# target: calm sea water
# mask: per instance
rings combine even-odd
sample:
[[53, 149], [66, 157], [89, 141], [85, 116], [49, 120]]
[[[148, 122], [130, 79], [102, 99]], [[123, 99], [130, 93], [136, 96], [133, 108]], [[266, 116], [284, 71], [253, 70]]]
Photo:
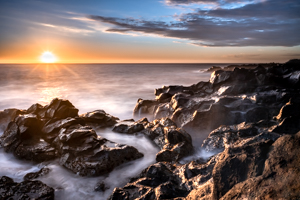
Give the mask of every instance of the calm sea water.
[[[55, 65], [7, 65], [1, 64], [0, 69], [0, 110], [11, 108], [26, 109], [35, 103], [39, 103], [43, 105], [49, 104], [52, 99], [57, 97], [70, 100], [74, 106], [78, 108], [80, 113], [101, 109], [105, 110], [106, 112], [122, 119], [132, 118], [132, 112], [138, 98], [149, 99], [154, 99], [154, 89], [167, 85], [190, 85], [202, 81], [206, 81], [210, 78], [210, 73], [204, 73], [200, 71], [215, 65], [223, 67], [227, 65], [213, 64], [75, 64], [63, 65], [59, 64]], [[155, 155], [159, 151], [147, 138], [143, 137], [121, 135], [111, 132], [109, 128], [105, 130], [98, 130], [97, 134], [116, 142], [135, 146], [138, 150], [144, 154], [144, 158], [122, 165], [117, 168], [107, 176], [92, 178], [88, 178], [80, 177], [70, 172], [54, 162], [37, 165], [28, 162], [17, 160], [10, 154], [5, 153], [0, 148], [0, 176], [6, 175], [11, 177], [16, 181], [22, 181], [23, 176], [28, 173], [38, 171], [41, 167], [46, 166], [52, 170], [49, 174], [39, 179], [55, 189], [55, 194], [57, 199], [107, 199], [115, 187], [121, 187], [127, 182], [129, 178], [134, 176], [141, 172], [146, 167], [155, 162]], [[104, 192], [94, 192], [94, 186], [98, 181], [102, 181], [110, 188]]]
[[122, 119], [127, 118], [131, 118], [133, 109], [138, 98], [149, 99], [154, 99], [154, 89], [166, 85], [190, 85], [209, 78], [211, 74], [198, 71], [212, 66], [215, 64], [71, 64], [65, 65], [57, 64], [45, 65], [2, 65], [0, 67], [0, 110], [7, 108], [13, 108], [26, 109], [34, 103], [47, 104], [55, 97], [67, 99], [71, 101], [74, 106], [78, 108], [80, 113], [101, 109]]

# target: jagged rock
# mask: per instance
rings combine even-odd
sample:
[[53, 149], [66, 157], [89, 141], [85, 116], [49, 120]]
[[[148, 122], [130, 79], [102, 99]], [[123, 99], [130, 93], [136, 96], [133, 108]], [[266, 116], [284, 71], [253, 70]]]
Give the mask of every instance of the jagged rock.
[[68, 100], [54, 99], [49, 105], [43, 106], [36, 104], [32, 105], [27, 111], [30, 114], [21, 114], [11, 121], [3, 135], [0, 138], [1, 146], [8, 152], [12, 152], [18, 158], [37, 162], [41, 162], [60, 158], [60, 164], [74, 172], [84, 176], [98, 176], [109, 172], [122, 163], [137, 159], [143, 156], [136, 148], [130, 146], [117, 144], [111, 142], [104, 138], [97, 136], [96, 132], [90, 127], [84, 125], [91, 123], [98, 127], [111, 126], [116, 123], [117, 118], [110, 115], [101, 110], [99, 110], [78, 116], [78, 110]]
[[160, 120], [155, 120], [147, 124], [142, 132], [144, 134], [162, 149], [156, 156], [156, 161], [176, 161], [192, 153], [193, 151], [192, 141], [191, 136], [182, 129], [178, 128], [172, 120], [168, 118], [164, 118]]
[[105, 145], [108, 140], [97, 135], [95, 131], [91, 127], [87, 126], [82, 126], [78, 124], [69, 127], [61, 129], [58, 136], [54, 139], [53, 143], [59, 153], [60, 157], [60, 164], [64, 166], [70, 170], [82, 176], [96, 176], [105, 174], [111, 171], [116, 167], [123, 163], [140, 158], [144, 155], [137, 151], [137, 149], [131, 146], [123, 145], [118, 145], [113, 148]]
[[136, 148], [127, 145], [117, 146], [114, 148], [110, 148], [103, 145], [89, 154], [84, 154], [82, 153], [76, 156], [72, 152], [63, 154], [60, 159], [60, 164], [77, 174], [84, 176], [97, 176], [109, 173], [111, 171], [116, 167], [124, 163], [143, 157], [142, 153], [138, 152]]
[[31, 199], [50, 200], [54, 200], [54, 189], [48, 186], [40, 181], [29, 181], [29, 180], [18, 183], [14, 182], [11, 178], [4, 176], [3, 175], [0, 179], [0, 198], [3, 199]]
[[43, 140], [42, 135], [41, 128], [42, 122], [38, 119], [36, 115], [32, 114], [27, 114], [21, 115], [15, 118], [15, 121], [10, 122], [5, 132], [0, 138], [1, 146], [8, 152], [13, 152], [15, 156], [21, 159], [32, 160], [30, 161], [40, 162], [54, 159], [56, 156], [56, 150], [50, 144]]
[[55, 120], [50, 120], [44, 125], [42, 129], [43, 137], [46, 141], [51, 142], [58, 136], [59, 132], [62, 128], [67, 128], [73, 125], [77, 125], [77, 124], [81, 125], [85, 125], [85, 122], [80, 118], [73, 118], [69, 117], [65, 119]]
[[148, 113], [154, 113], [154, 111], [159, 103], [158, 101], [154, 100], [148, 100], [138, 99], [138, 100], [133, 112], [134, 117], [140, 118], [142, 117], [146, 117], [150, 114]]
[[298, 199], [300, 195], [300, 182], [298, 177], [300, 176], [300, 168], [299, 164], [300, 160], [300, 132], [293, 136], [289, 135], [286, 135], [280, 138], [272, 145], [272, 149], [269, 154], [268, 158], [265, 162], [263, 171], [261, 175], [257, 177], [250, 178], [244, 181], [237, 184], [222, 197], [222, 200], [228, 200], [245, 198], [250, 199]]
[[109, 199], [150, 199], [183, 199], [188, 195], [190, 191], [197, 188], [208, 180], [212, 179], [212, 170], [217, 160], [217, 157], [213, 157], [207, 162], [200, 164], [195, 161], [182, 165], [179, 164], [175, 165], [165, 162], [159, 162], [152, 165], [145, 169], [138, 177], [134, 178], [126, 185], [122, 188], [116, 188], [113, 193]]
[[14, 109], [6, 109], [2, 111], [0, 111], [0, 129], [2, 129], [4, 131], [10, 122], [14, 120], [19, 114], [25, 114], [26, 111], [17, 109], [12, 108]]
[[35, 114], [36, 115], [40, 118], [42, 118], [46, 120], [52, 119], [56, 119], [56, 120], [65, 118], [70, 117], [75, 118], [73, 117], [78, 117], [78, 109], [73, 106], [74, 105], [67, 100], [65, 100], [56, 98], [52, 100], [49, 105], [43, 106], [42, 106], [39, 104], [33, 104], [27, 111], [27, 113]]
[[241, 147], [227, 148], [219, 157], [219, 159], [215, 166], [213, 170], [214, 190], [214, 198], [217, 199], [221, 198], [224, 195], [236, 184], [244, 181], [251, 178], [259, 176], [263, 173], [264, 169], [264, 163], [267, 158], [268, 154], [271, 149], [272, 141], [267, 141], [265, 142], [260, 142], [245, 146]]
[[119, 118], [113, 116], [108, 114], [103, 110], [94, 110], [96, 111], [86, 113], [79, 116], [87, 123], [85, 124], [89, 125], [94, 126], [98, 128], [99, 127], [109, 127], [115, 125], [119, 119]]
[[38, 172], [34, 172], [26, 174], [23, 179], [26, 181], [26, 180], [30, 180], [35, 179], [41, 176], [47, 175], [50, 171], [50, 169], [46, 167], [41, 168]]
[[218, 66], [214, 66], [210, 67], [210, 68], [205, 71], [207, 72], [213, 72], [219, 70], [223, 69], [222, 68]]
[[143, 130], [144, 130], [145, 126], [149, 123], [147, 118], [143, 118], [135, 122], [127, 122], [129, 121], [121, 122], [119, 123], [114, 126], [113, 129], [114, 132], [123, 133], [131, 134], [139, 132]]
[[214, 85], [224, 82], [231, 79], [230, 78], [230, 77], [232, 73], [228, 71], [218, 70], [216, 71], [215, 71], [211, 74], [210, 83], [214, 84]]

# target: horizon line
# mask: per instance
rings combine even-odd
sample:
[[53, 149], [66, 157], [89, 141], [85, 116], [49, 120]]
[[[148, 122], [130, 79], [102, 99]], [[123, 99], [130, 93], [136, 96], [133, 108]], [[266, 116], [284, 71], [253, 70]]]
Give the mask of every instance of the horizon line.
[[94, 62], [90, 62], [84, 63], [86, 62], [67, 62], [49, 63], [42, 63], [34, 62], [30, 63], [23, 62], [25, 63], [18, 62], [20, 63], [0, 63], [0, 65], [11, 64], [26, 64], [45, 65], [50, 65], [69, 64], [265, 64], [276, 63], [281, 64], [286, 62], [153, 62], [149, 63], [151, 62], [130, 63], [125, 62], [123, 63], [116, 63], [112, 62], [110, 63], [98, 62], [100, 63]]

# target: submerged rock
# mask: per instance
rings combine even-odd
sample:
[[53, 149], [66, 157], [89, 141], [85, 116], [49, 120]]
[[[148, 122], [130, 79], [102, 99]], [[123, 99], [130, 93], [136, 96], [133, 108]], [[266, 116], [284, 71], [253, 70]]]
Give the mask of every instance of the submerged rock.
[[26, 181], [26, 180], [30, 180], [35, 179], [42, 176], [47, 175], [50, 171], [50, 169], [46, 167], [41, 168], [38, 172], [34, 172], [26, 174], [23, 179]]

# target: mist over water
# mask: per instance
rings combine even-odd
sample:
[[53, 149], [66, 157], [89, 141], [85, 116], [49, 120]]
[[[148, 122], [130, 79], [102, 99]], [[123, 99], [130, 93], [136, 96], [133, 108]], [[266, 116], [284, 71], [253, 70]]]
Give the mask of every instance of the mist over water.
[[[35, 103], [39, 103], [43, 105], [49, 104], [53, 98], [60, 98], [67, 99], [78, 109], [80, 114], [98, 109], [103, 109], [108, 113], [121, 119], [127, 119], [132, 118], [132, 113], [135, 105], [138, 98], [147, 99], [154, 99], [154, 89], [167, 85], [183, 85], [188, 86], [197, 82], [209, 80], [210, 74], [199, 71], [215, 65], [213, 64], [72, 64], [68, 65], [54, 64], [49, 65], [43, 64], [41, 65], [0, 65], [0, 110], [11, 108], [26, 109]], [[48, 167], [51, 171], [48, 175], [38, 178], [42, 181], [55, 189], [55, 196], [59, 199], [107, 199], [115, 187], [122, 187], [128, 182], [129, 178], [134, 177], [151, 164], [155, 162], [155, 156], [159, 149], [149, 140], [142, 135], [138, 136], [113, 133], [110, 129], [98, 129], [97, 134], [117, 143], [126, 144], [136, 147], [140, 152], [144, 154], [143, 158], [119, 166], [106, 176], [95, 177], [91, 178], [87, 177], [81, 177], [60, 166], [57, 161], [36, 165], [32, 163], [15, 159], [12, 154], [7, 154], [0, 148], [0, 176], [6, 175], [19, 182], [28, 172], [36, 172], [44, 166]], [[95, 192], [94, 187], [98, 182], [103, 182], [108, 189], [104, 192]], [[198, 151], [195, 156], [205, 156], [202, 152]], [[214, 64], [218, 66], [225, 66], [227, 65]]]
[[91, 111], [98, 109], [103, 109], [110, 114], [114, 115], [122, 119], [132, 118], [132, 112], [138, 98], [149, 99], [154, 99], [154, 89], [167, 85], [190, 85], [200, 81], [209, 79], [211, 73], [203, 73], [198, 70], [210, 67], [214, 64], [71, 64], [67, 65], [57, 64], [51, 64], [29, 65], [25, 65], [0, 65], [0, 83], [1, 91], [0, 110], [13, 107], [21, 109], [26, 109], [34, 103], [47, 104], [55, 97], [62, 98], [70, 100], [73, 105], [78, 108], [80, 113]]

